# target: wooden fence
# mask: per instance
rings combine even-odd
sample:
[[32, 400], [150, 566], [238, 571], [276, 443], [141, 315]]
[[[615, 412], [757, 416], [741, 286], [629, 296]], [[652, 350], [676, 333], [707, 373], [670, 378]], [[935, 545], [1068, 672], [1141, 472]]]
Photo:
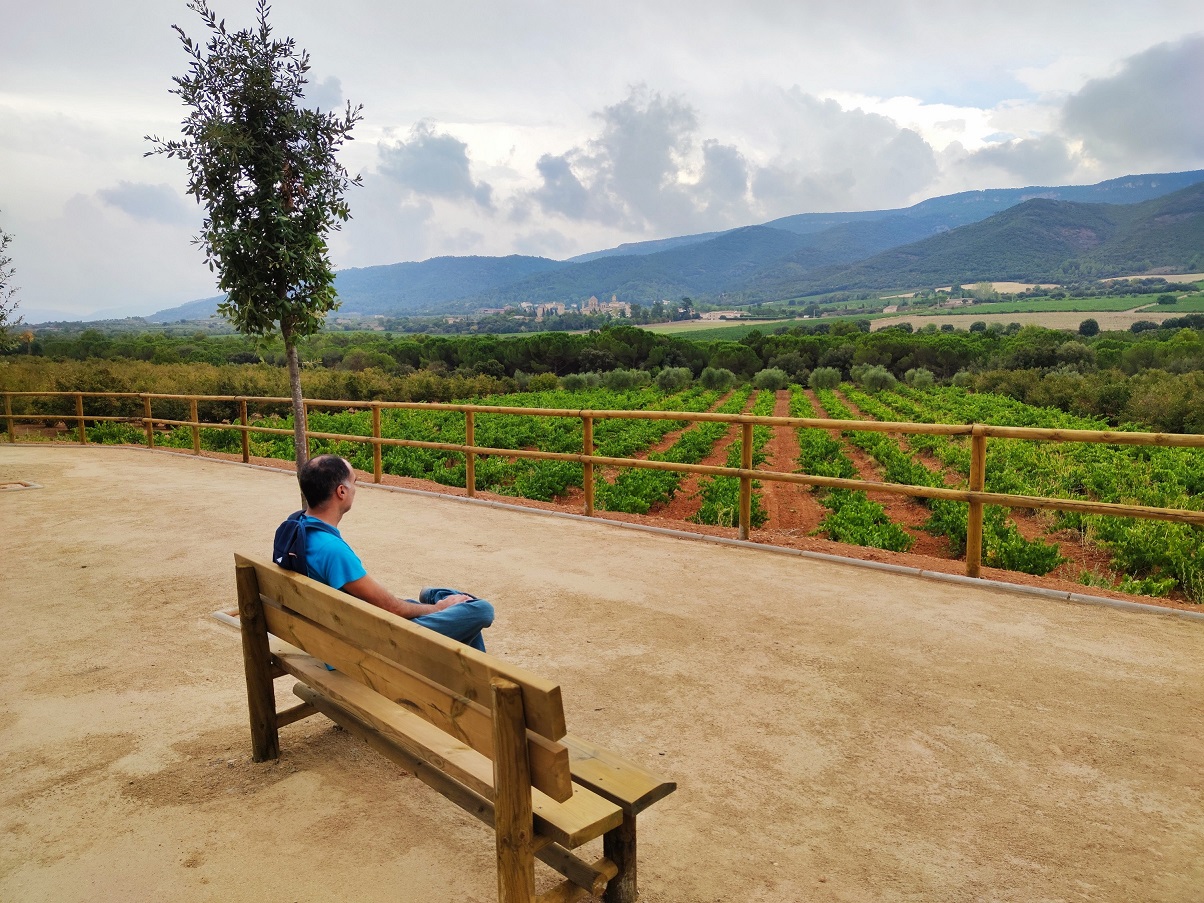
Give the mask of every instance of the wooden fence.
[[[682, 412], [543, 409], [466, 404], [305, 399], [305, 407], [372, 410], [372, 436], [305, 431], [307, 438], [370, 443], [373, 447], [374, 482], [382, 482], [382, 447], [411, 446], [464, 454], [466, 463], [466, 491], [475, 495], [475, 458], [488, 455], [577, 462], [584, 466], [585, 515], [594, 515], [594, 471], [599, 466], [644, 468], [736, 478], [740, 480], [739, 538], [749, 538], [753, 480], [890, 493], [916, 498], [942, 499], [969, 504], [965, 573], [979, 577], [981, 567], [984, 505], [1149, 519], [1204, 526], [1204, 511], [985, 492], [987, 440], [994, 438], [1071, 443], [1091, 443], [1204, 448], [1204, 435], [1050, 429], [982, 425], [934, 424]], [[752, 430], [755, 425], [794, 428], [963, 436], [970, 439], [971, 457], [968, 489], [920, 486], [754, 469], [752, 462]], [[15, 442], [15, 420], [75, 422], [80, 444], [87, 444], [86, 422], [139, 422], [145, 427], [147, 447], [154, 448], [154, 426], [190, 426], [194, 455], [201, 452], [200, 428], [232, 430], [241, 434], [243, 462], [250, 461], [249, 433], [293, 435], [292, 429], [264, 427], [249, 423], [248, 405], [289, 405], [290, 398], [136, 393], [72, 392], [3, 392], [8, 441]], [[593, 422], [606, 419], [641, 419], [740, 424], [743, 456], [740, 468], [600, 456], [594, 453]], [[583, 447], [581, 454], [484, 447], [475, 445], [475, 415], [484, 413], [520, 416], [571, 417], [582, 420]], [[456, 411], [465, 416], [465, 444], [456, 444], [381, 437], [381, 411], [386, 408]], [[84, 398], [141, 400], [142, 416], [103, 416], [84, 413]], [[74, 413], [13, 413], [13, 399], [39, 397], [74, 399]], [[201, 422], [198, 415], [199, 402], [238, 403], [239, 423]], [[188, 402], [188, 420], [154, 417], [153, 401]]]

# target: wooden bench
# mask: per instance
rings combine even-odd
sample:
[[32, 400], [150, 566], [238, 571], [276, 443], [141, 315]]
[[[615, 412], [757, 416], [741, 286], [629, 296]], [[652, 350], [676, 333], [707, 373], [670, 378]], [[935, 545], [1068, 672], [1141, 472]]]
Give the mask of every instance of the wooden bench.
[[[641, 811], [673, 791], [677, 786], [593, 744], [567, 734], [559, 685], [266, 561], [235, 555], [239, 611], [254, 761], [279, 758], [278, 728], [320, 712], [495, 829], [499, 903], [572, 901], [603, 894], [607, 903], [634, 903], [636, 896], [636, 818]], [[300, 680], [292, 690], [303, 702], [277, 713], [273, 681], [286, 673]], [[566, 880], [537, 898], [534, 889], [534, 858], [555, 868]], [[589, 863], [571, 851], [602, 835], [604, 856]]]

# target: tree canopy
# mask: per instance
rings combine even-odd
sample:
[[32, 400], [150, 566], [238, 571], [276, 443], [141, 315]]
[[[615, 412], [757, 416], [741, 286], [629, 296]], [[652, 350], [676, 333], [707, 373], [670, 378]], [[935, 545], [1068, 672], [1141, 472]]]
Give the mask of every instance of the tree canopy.
[[[207, 44], [196, 43], [181, 27], [173, 25], [190, 59], [188, 74], [174, 77], [175, 93], [190, 110], [182, 122], [180, 141], [147, 136], [154, 146], [150, 153], [183, 159], [189, 170], [188, 190], [206, 210], [198, 243], [226, 298], [218, 310], [242, 332], [261, 336], [279, 330], [286, 345], [299, 431], [303, 426], [296, 339], [317, 332], [327, 313], [339, 306], [325, 237], [351, 217], [344, 195], [349, 187], [359, 184], [337, 160], [336, 154], [362, 116], [362, 107], [349, 105], [343, 113], [324, 112], [304, 106], [309, 57], [291, 38], [274, 39], [266, 0], [257, 2], [255, 28], [231, 32], [203, 0], [194, 0], [187, 6], [199, 14], [210, 34]], [[298, 438], [297, 460], [305, 459], [304, 443]]]
[[15, 298], [18, 289], [12, 282], [16, 270], [7, 252], [12, 236], [0, 227], [0, 350], [6, 350], [12, 346], [13, 341], [10, 335], [11, 330], [23, 322], [22, 317], [14, 316], [18, 303]]

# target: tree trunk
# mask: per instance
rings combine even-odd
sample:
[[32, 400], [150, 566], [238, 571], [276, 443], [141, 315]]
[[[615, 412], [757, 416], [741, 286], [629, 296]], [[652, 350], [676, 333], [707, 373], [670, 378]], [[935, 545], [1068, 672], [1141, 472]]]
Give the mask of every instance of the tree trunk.
[[306, 437], [307, 418], [303, 401], [300, 377], [300, 363], [295, 338], [290, 332], [283, 332], [287, 359], [294, 420], [294, 436], [296, 463], [298, 468], [308, 460], [308, 445]]

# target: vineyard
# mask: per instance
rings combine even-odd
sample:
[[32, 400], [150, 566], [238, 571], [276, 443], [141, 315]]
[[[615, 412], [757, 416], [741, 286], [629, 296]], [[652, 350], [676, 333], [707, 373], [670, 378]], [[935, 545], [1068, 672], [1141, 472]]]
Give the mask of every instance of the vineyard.
[[[668, 394], [656, 388], [554, 390], [478, 398], [471, 403], [514, 408], [772, 415], [777, 410], [792, 417], [1105, 430], [1107, 423], [956, 388], [898, 389], [871, 394], [847, 384], [837, 389], [755, 390], [745, 386], [726, 393], [698, 388]], [[1187, 524], [1067, 512], [1034, 513], [986, 506], [983, 525], [983, 564], [1041, 576], [1067, 563], [1074, 548], [1093, 549], [1108, 565], [1066, 575], [1081, 582], [1146, 595], [1174, 594], [1204, 603], [1204, 564], [1197, 527]], [[987, 446], [985, 491], [1200, 511], [1204, 480], [1204, 455], [1196, 449], [995, 439]], [[769, 510], [801, 511], [807, 534], [853, 545], [905, 553], [923, 542], [926, 553], [955, 559], [967, 553], [967, 504], [946, 499], [913, 499], [847, 489], [752, 481], [751, 527], [781, 532], [790, 526], [770, 518]], [[750, 430], [753, 468], [914, 486], [965, 489], [970, 483], [971, 453], [968, 437], [756, 425]], [[651, 516], [724, 527], [737, 524], [741, 480], [727, 476], [698, 476], [664, 470], [606, 467], [597, 470], [594, 496], [599, 510]], [[744, 453], [740, 424], [706, 421], [598, 418], [593, 424], [594, 451], [598, 456], [740, 468]], [[475, 490], [547, 502], [562, 501], [584, 486], [585, 468], [577, 461], [534, 459], [497, 453], [475, 456]], [[582, 417], [477, 413], [473, 445], [483, 448], [581, 454], [584, 440]], [[386, 408], [379, 412], [381, 438], [460, 446], [467, 442], [465, 414], [455, 410]], [[463, 488], [467, 477], [466, 458], [459, 452], [427, 447], [384, 445], [383, 472]], [[309, 428], [314, 433], [372, 436], [372, 410], [311, 410]], [[312, 451], [340, 453], [363, 471], [373, 471], [373, 447], [367, 442], [313, 438]], [[106, 421], [87, 428], [89, 442], [143, 444], [141, 425]], [[291, 435], [250, 433], [250, 453], [256, 457], [292, 459]], [[237, 431], [204, 426], [199, 430], [202, 449], [238, 453], [242, 439]], [[156, 446], [192, 448], [194, 440], [190, 426], [156, 430]], [[252, 421], [255, 427], [292, 430], [289, 416], [265, 415]], [[768, 462], [768, 448], [779, 434], [786, 434], [790, 457]], [[767, 504], [769, 494], [788, 501], [788, 509]]]

